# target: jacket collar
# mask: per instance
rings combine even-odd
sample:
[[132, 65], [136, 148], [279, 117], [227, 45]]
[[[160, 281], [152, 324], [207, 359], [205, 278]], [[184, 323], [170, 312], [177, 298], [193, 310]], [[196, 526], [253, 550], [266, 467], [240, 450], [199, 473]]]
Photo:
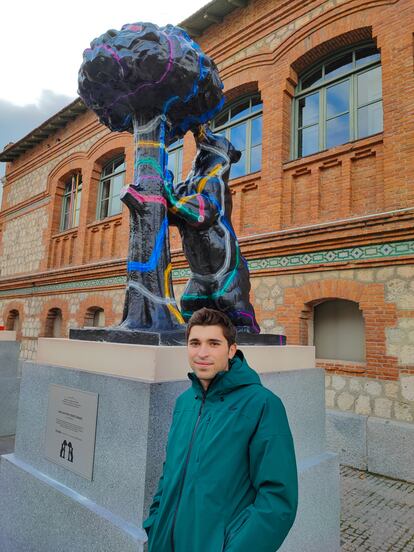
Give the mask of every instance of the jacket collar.
[[[240, 350], [237, 350], [235, 356], [229, 362], [229, 371], [219, 371], [211, 382], [207, 391], [208, 395], [209, 396], [217, 394], [225, 394], [230, 392], [237, 388], [248, 385], [257, 384], [261, 385], [260, 377], [254, 370], [250, 368], [243, 354]], [[189, 372], [188, 377], [192, 382], [192, 386], [196, 394], [204, 393], [204, 390], [200, 381], [194, 372]]]

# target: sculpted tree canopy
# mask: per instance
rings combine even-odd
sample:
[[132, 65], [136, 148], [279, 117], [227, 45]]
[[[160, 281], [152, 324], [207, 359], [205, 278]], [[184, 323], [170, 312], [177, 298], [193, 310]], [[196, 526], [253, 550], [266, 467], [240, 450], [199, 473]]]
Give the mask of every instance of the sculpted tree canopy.
[[92, 41], [91, 47], [84, 51], [84, 60], [79, 72], [79, 93], [88, 107], [96, 112], [101, 122], [114, 131], [133, 131], [133, 114], [146, 113], [150, 118], [158, 114], [163, 114], [168, 117], [172, 127], [169, 133], [170, 137], [183, 135], [188, 129], [209, 120], [221, 109], [223, 102], [222, 85], [216, 65], [182, 29], [169, 25], [160, 28], [150, 23], [125, 24], [120, 31], [111, 30]]

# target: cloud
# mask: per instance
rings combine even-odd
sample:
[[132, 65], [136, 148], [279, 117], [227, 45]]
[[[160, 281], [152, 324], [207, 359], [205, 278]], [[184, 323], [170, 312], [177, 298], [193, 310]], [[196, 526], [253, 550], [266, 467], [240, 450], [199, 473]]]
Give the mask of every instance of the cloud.
[[[6, 100], [0, 99], [0, 152], [10, 142], [16, 142], [22, 138], [33, 130], [54, 114], [70, 103], [75, 98], [56, 93], [50, 90], [43, 90], [39, 99], [36, 103], [20, 106]], [[5, 167], [5, 163], [0, 163], [0, 177], [4, 175]]]

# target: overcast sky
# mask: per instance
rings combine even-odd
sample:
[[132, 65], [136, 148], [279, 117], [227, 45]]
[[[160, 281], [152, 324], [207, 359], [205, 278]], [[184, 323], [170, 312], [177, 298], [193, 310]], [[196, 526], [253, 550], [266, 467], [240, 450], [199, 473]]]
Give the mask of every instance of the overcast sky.
[[[149, 20], [159, 25], [178, 24], [206, 4], [207, 0], [179, 0], [175, 2], [168, 0], [121, 0], [117, 3], [104, 0], [75, 0], [65, 3], [48, 0], [13, 0], [5, 2], [1, 9], [0, 46], [1, 55], [0, 62], [0, 152], [8, 142], [15, 142], [21, 138], [74, 99], [77, 95], [77, 73], [82, 60], [82, 53], [93, 39], [111, 28], [120, 29], [123, 24]], [[4, 164], [0, 162], [0, 177], [4, 174]]]

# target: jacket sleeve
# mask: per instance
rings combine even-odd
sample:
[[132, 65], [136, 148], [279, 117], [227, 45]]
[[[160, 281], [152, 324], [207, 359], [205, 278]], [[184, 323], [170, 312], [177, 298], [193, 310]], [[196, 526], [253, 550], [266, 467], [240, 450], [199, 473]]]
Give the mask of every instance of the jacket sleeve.
[[260, 418], [250, 442], [249, 450], [250, 468], [250, 478], [253, 486], [257, 493], [254, 502], [239, 513], [227, 529], [224, 552], [250, 552], [254, 550], [258, 552], [274, 552], [279, 549], [293, 524], [296, 515], [298, 499], [298, 485], [296, 461], [293, 441], [286, 414], [282, 401], [275, 395], [269, 395], [263, 408]]
[[164, 479], [163, 472], [164, 474], [165, 461], [163, 467], [163, 471], [160, 478], [157, 490], [153, 498], [153, 500], [149, 510], [149, 514], [147, 518], [143, 522], [142, 526], [145, 530], [148, 536], [151, 528], [155, 520], [158, 513], [158, 510], [163, 490], [163, 485]]

